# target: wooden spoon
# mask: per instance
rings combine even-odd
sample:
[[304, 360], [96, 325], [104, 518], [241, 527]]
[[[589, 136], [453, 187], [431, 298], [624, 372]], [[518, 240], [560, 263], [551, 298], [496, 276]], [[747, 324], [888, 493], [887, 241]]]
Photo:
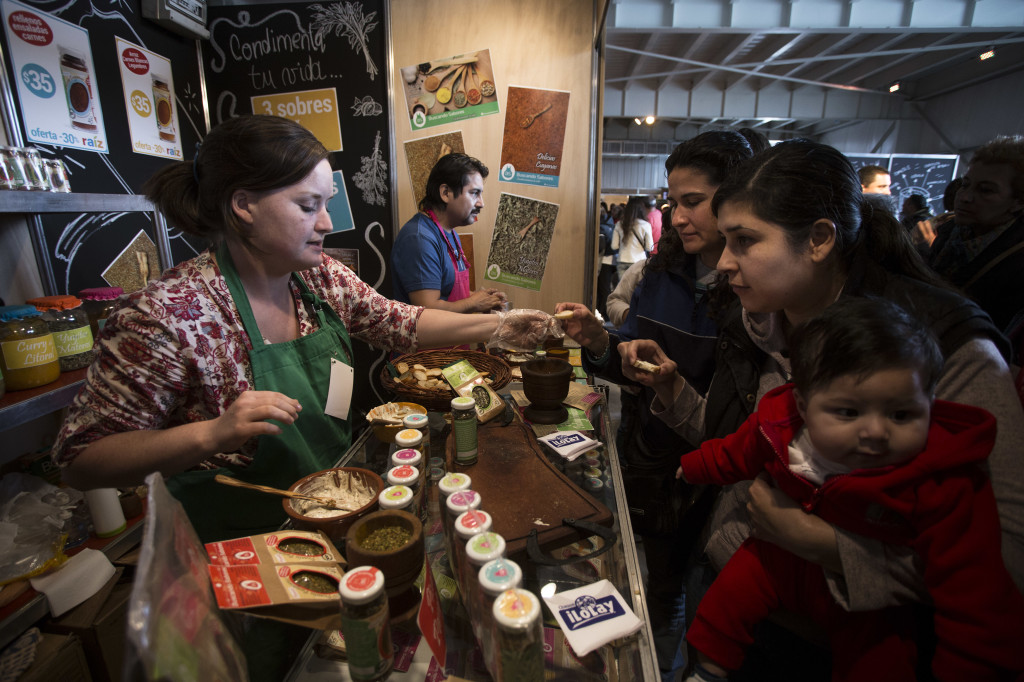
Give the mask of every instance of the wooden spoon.
[[445, 70], [440, 76], [434, 75], [428, 75], [423, 84], [424, 89], [429, 92], [433, 92], [437, 90], [445, 79], [452, 74], [464, 67], [456, 65]]
[[478, 57], [474, 55], [450, 59], [427, 62], [418, 66], [419, 70], [428, 75], [437, 70], [447, 66], [460, 65], [474, 63], [478, 62]]
[[535, 121], [537, 117], [544, 113], [552, 107], [552, 103], [550, 103], [539, 111], [537, 113], [524, 117], [520, 124], [523, 129], [528, 128]]
[[290, 498], [308, 500], [316, 502], [326, 507], [350, 512], [355, 510], [343, 506], [331, 499], [303, 494], [287, 490], [279, 489], [247, 482], [220, 474], [215, 475], [215, 481], [219, 483], [235, 487], [248, 489]]
[[453, 99], [453, 104], [458, 108], [462, 108], [466, 106], [467, 102], [467, 97], [465, 89], [465, 82], [468, 71], [468, 67], [463, 67], [461, 71], [456, 75], [455, 82], [453, 85], [454, 92]]
[[467, 79], [469, 80], [469, 89], [467, 92], [467, 99], [469, 104], [474, 106], [480, 103], [482, 99], [479, 82], [477, 78], [475, 66], [471, 65], [469, 67], [469, 75]]

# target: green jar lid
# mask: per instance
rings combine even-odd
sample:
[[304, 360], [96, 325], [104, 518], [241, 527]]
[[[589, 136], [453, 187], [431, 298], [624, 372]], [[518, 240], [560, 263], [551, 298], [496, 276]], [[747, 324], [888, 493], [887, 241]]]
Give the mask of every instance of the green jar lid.
[[41, 317], [41, 312], [35, 306], [26, 304], [13, 305], [0, 306], [0, 321], [4, 322], [26, 318]]

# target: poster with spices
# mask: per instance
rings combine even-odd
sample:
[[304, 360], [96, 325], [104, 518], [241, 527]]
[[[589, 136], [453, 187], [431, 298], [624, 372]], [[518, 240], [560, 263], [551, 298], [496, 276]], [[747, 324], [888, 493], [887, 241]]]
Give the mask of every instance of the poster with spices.
[[405, 142], [405, 150], [410, 173], [411, 182], [417, 207], [424, 198], [426, 185], [430, 173], [437, 161], [444, 156], [451, 153], [465, 153], [465, 147], [461, 130]]
[[174, 86], [169, 59], [120, 38], [115, 40], [133, 152], [181, 160], [183, 155], [174, 114]]
[[510, 86], [508, 91], [501, 157], [499, 179], [506, 182], [547, 187], [558, 187], [565, 134], [570, 92]]
[[485, 281], [514, 286], [539, 292], [546, 265], [560, 205], [511, 194], [501, 193], [484, 277]]
[[498, 113], [499, 109], [494, 73], [489, 50], [484, 50], [436, 59], [416, 65], [405, 66], [400, 69], [401, 82], [405, 92], [407, 109], [413, 131]]
[[98, 94], [89, 35], [86, 30], [50, 14], [12, 0], [4, 0], [2, 4], [4, 20], [27, 141], [105, 153], [109, 151]]

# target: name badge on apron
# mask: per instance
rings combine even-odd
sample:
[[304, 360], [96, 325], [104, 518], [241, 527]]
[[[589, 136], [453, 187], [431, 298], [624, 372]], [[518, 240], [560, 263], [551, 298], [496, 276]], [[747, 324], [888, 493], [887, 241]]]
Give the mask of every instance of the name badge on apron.
[[331, 416], [344, 420], [348, 418], [349, 411], [354, 381], [354, 371], [353, 367], [335, 358], [331, 358], [331, 367], [330, 380], [324, 413]]

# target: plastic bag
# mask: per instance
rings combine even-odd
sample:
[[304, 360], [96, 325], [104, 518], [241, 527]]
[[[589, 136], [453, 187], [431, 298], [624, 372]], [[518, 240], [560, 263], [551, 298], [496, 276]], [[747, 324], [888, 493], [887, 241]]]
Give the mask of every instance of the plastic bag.
[[168, 491], [159, 473], [153, 473], [145, 479], [149, 487], [148, 504], [142, 547], [128, 609], [127, 642], [122, 678], [136, 680], [246, 680], [248, 676], [245, 658], [216, 604], [207, 569], [207, 555], [181, 505]]
[[564, 331], [558, 321], [551, 315], [542, 311], [529, 309], [514, 309], [509, 311], [501, 311], [494, 313], [499, 316], [499, 322], [491, 338], [485, 345], [489, 348], [497, 348], [515, 351], [532, 351], [548, 337], [559, 338], [564, 337]]
[[0, 500], [4, 500], [0, 510], [0, 585], [41, 575], [63, 564], [68, 559], [63, 551], [67, 535], [64, 526], [64, 519], [71, 516], [70, 510], [83, 499], [81, 493], [70, 489], [62, 490], [34, 476], [11, 472], [0, 480]]

